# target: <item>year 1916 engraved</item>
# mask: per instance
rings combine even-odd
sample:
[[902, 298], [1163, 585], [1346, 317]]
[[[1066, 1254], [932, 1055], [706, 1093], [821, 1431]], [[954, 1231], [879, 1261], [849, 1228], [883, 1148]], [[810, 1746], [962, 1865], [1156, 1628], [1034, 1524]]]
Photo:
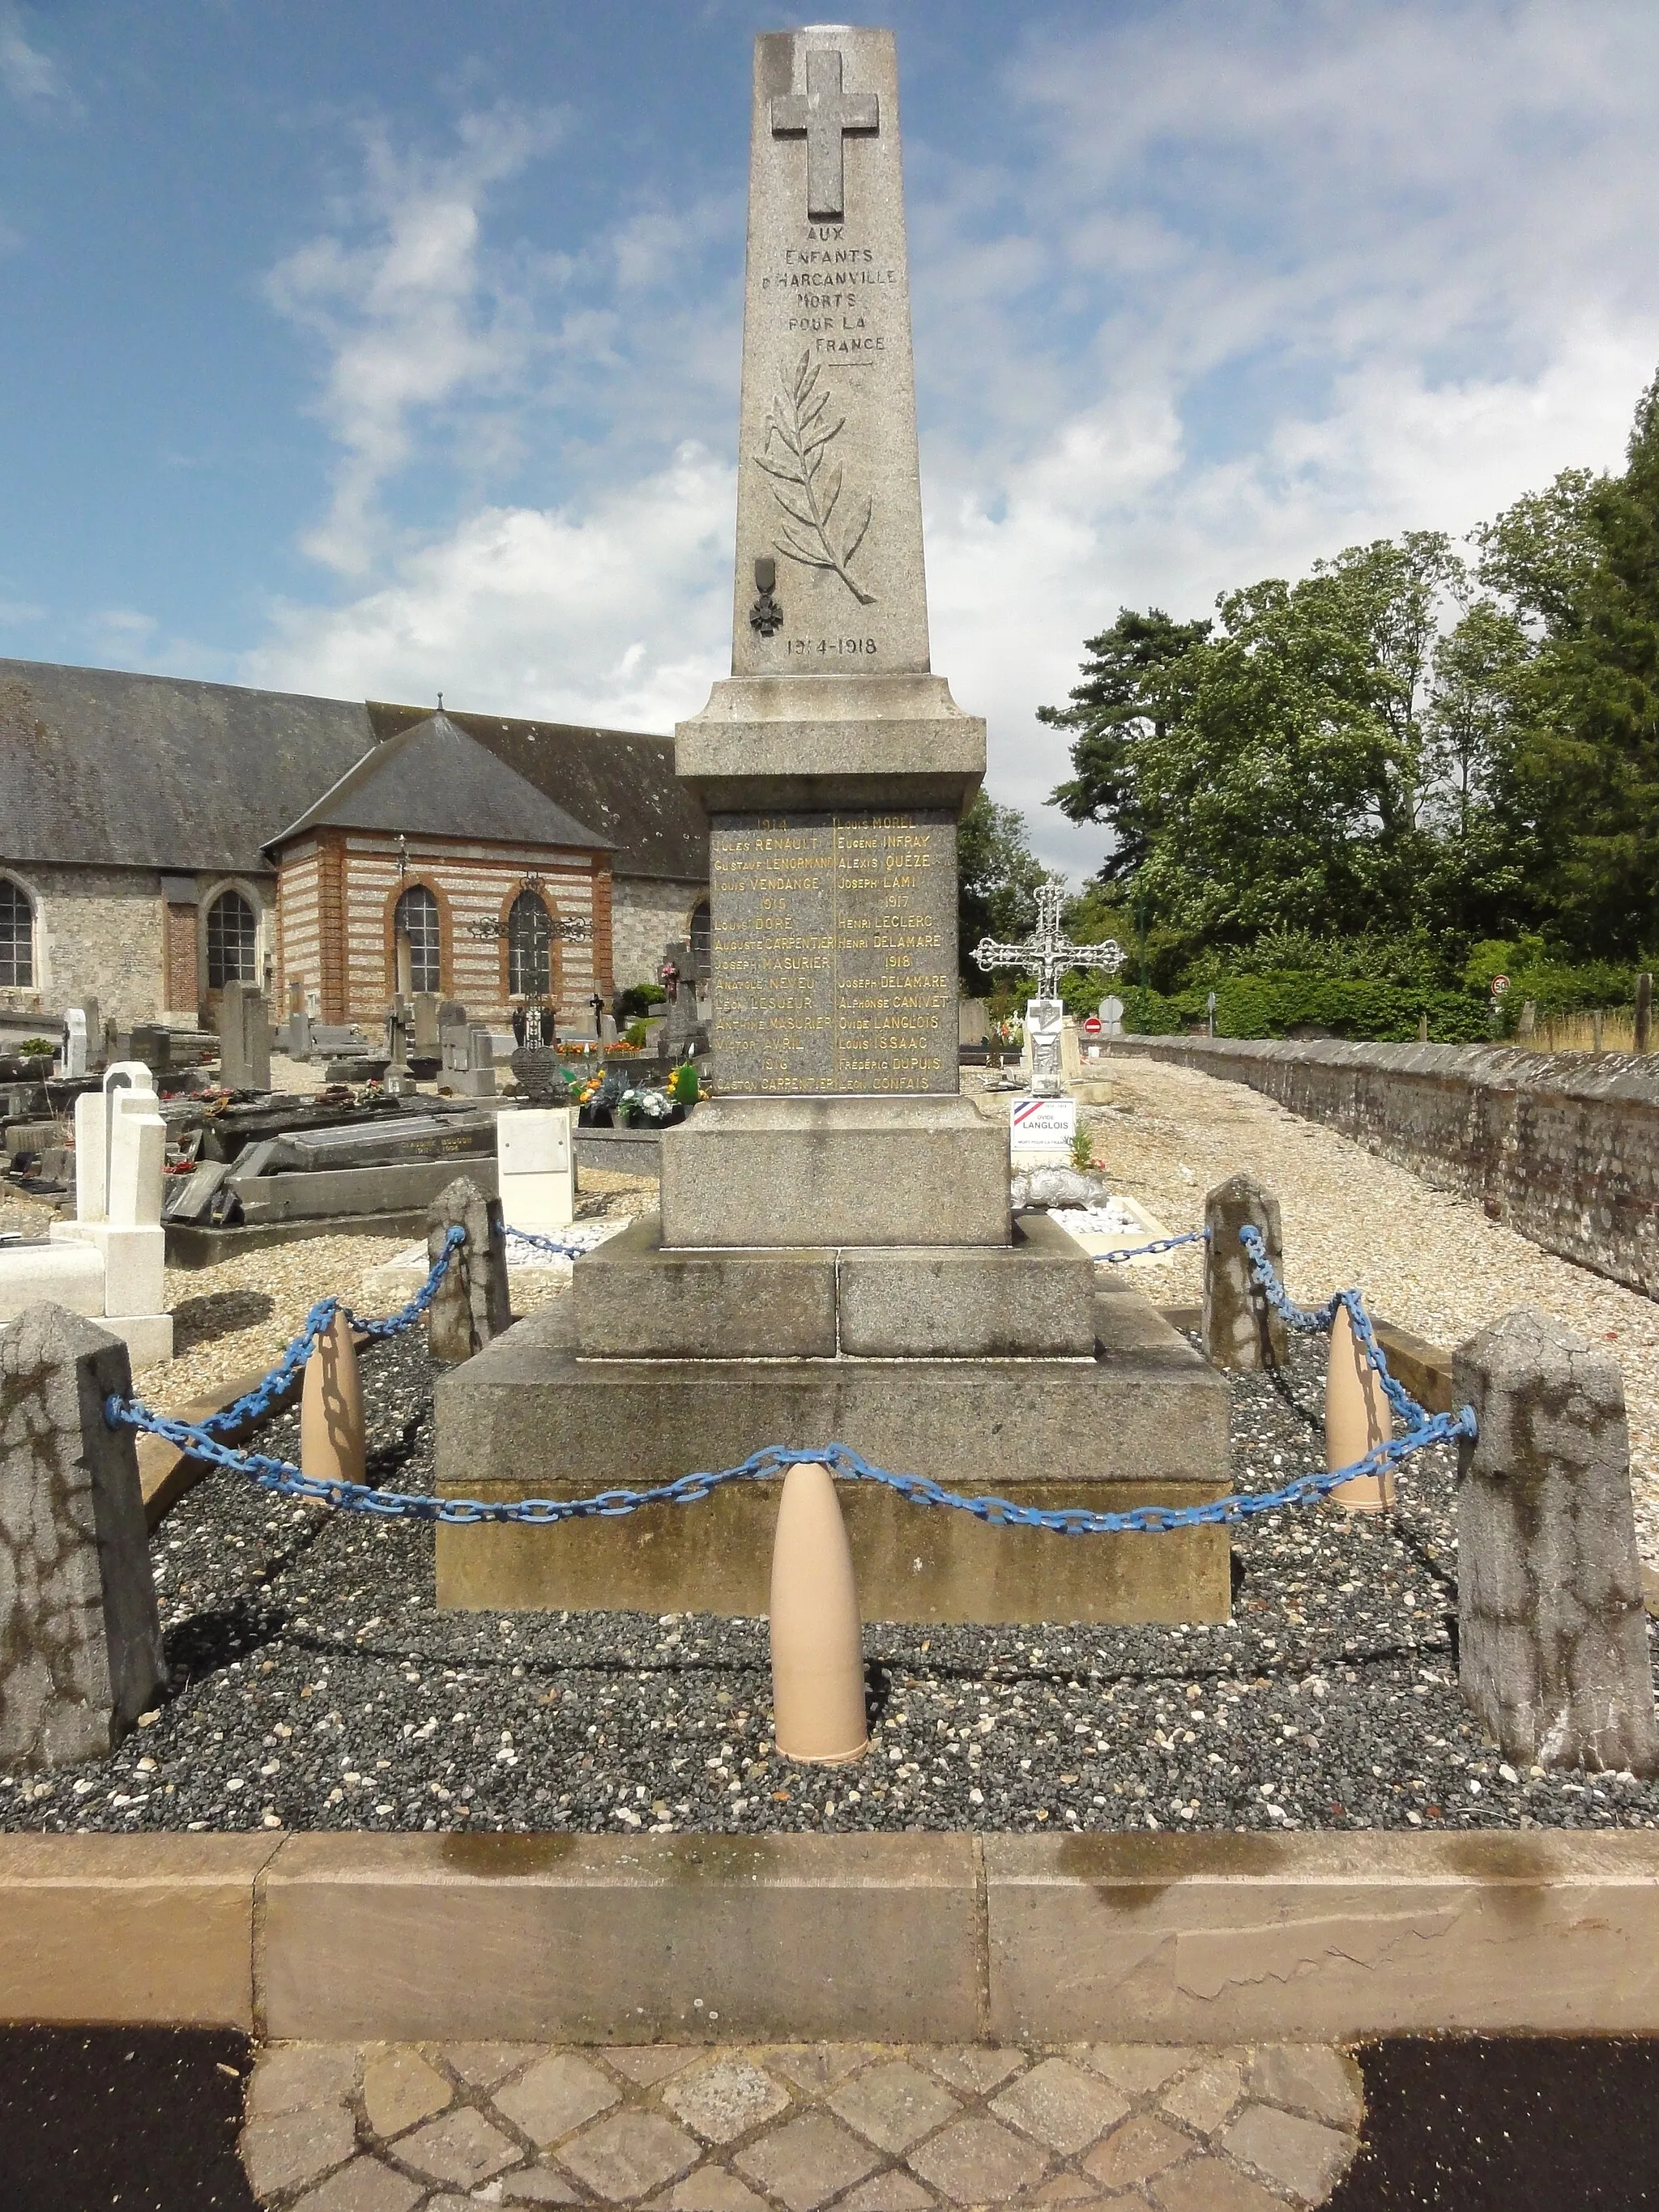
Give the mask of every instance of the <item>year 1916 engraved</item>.
[[825, 639], [791, 639], [786, 641], [787, 652], [794, 656], [837, 657], [842, 656], [871, 656], [878, 653], [878, 642], [873, 637], [856, 638], [843, 637]]

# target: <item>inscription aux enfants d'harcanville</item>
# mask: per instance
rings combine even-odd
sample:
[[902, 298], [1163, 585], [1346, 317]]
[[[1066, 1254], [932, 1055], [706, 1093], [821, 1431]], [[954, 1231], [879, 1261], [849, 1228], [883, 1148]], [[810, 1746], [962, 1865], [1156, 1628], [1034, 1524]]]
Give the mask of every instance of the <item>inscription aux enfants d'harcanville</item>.
[[800, 1094], [941, 1091], [956, 1090], [955, 823], [946, 812], [819, 814], [714, 817], [710, 846], [718, 1052], [722, 1090]]
[[[857, 563], [877, 513], [875, 494], [848, 481], [848, 456], [856, 456], [860, 444], [857, 419], [870, 395], [832, 374], [836, 370], [865, 369], [881, 378], [888, 351], [885, 308], [903, 304], [902, 271], [881, 263], [873, 247], [846, 241], [844, 224], [809, 226], [806, 243], [785, 246], [781, 265], [759, 278], [760, 303], [776, 317], [776, 338], [784, 365], [767, 416], [763, 441], [752, 459], [771, 481], [776, 551], [798, 566], [834, 574], [860, 608], [878, 604]], [[842, 634], [789, 635], [782, 641], [788, 658], [798, 664], [871, 661], [878, 655], [879, 640], [849, 623]]]

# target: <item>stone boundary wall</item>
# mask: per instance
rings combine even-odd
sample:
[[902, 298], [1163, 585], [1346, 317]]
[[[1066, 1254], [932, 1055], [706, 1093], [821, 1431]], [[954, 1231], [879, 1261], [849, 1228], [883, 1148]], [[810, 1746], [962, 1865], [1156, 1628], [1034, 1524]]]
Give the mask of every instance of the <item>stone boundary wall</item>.
[[1619, 1054], [1545, 1054], [1498, 1047], [1135, 1036], [1113, 1041], [1108, 1054], [1138, 1054], [1253, 1087], [1306, 1119], [1328, 1124], [1439, 1188], [1472, 1200], [1534, 1243], [1648, 1295], [1659, 1297], [1659, 1059]]

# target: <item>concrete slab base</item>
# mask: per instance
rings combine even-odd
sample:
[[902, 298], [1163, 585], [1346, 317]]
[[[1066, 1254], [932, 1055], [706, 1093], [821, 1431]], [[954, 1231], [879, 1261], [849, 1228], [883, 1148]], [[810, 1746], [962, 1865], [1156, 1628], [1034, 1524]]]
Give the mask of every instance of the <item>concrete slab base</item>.
[[[567, 1302], [544, 1306], [436, 1384], [437, 1483], [442, 1493], [495, 1501], [641, 1487], [737, 1464], [766, 1444], [848, 1444], [877, 1467], [931, 1478], [969, 1496], [994, 1493], [1037, 1506], [1206, 1503], [1225, 1492], [1228, 1403], [1225, 1382], [1132, 1290], [1114, 1285], [1097, 1295], [1095, 1356], [1059, 1359], [589, 1359], [579, 1357]], [[988, 1524], [950, 1509], [918, 1510], [873, 1485], [854, 1484], [842, 1490], [865, 1619], [903, 1621], [1218, 1621], [1230, 1617], [1228, 1537], [1224, 1528], [1076, 1539]], [[443, 1524], [437, 1531], [438, 1602], [455, 1607], [701, 1611], [751, 1616], [766, 1611], [775, 1484], [732, 1484], [701, 1503], [545, 1528], [510, 1523]]]
[[273, 2039], [590, 2042], [868, 2041], [1235, 2045], [1439, 2032], [1659, 2033], [1659, 1835], [1534, 1833], [662, 1837], [366, 1835], [0, 1838], [0, 2020], [227, 2024]]

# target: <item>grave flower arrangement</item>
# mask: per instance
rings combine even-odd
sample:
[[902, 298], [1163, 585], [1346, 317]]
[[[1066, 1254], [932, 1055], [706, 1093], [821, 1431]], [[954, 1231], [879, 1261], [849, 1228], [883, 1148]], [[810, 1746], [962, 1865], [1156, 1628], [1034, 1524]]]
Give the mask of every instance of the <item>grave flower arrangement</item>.
[[697, 1103], [701, 1094], [699, 1073], [694, 1063], [688, 1061], [676, 1067], [671, 1074], [666, 1086], [668, 1096], [674, 1105], [688, 1109]]
[[623, 1091], [620, 1103], [625, 1126], [635, 1127], [660, 1124], [668, 1121], [675, 1111], [675, 1103], [665, 1091], [654, 1088], [630, 1088]]

